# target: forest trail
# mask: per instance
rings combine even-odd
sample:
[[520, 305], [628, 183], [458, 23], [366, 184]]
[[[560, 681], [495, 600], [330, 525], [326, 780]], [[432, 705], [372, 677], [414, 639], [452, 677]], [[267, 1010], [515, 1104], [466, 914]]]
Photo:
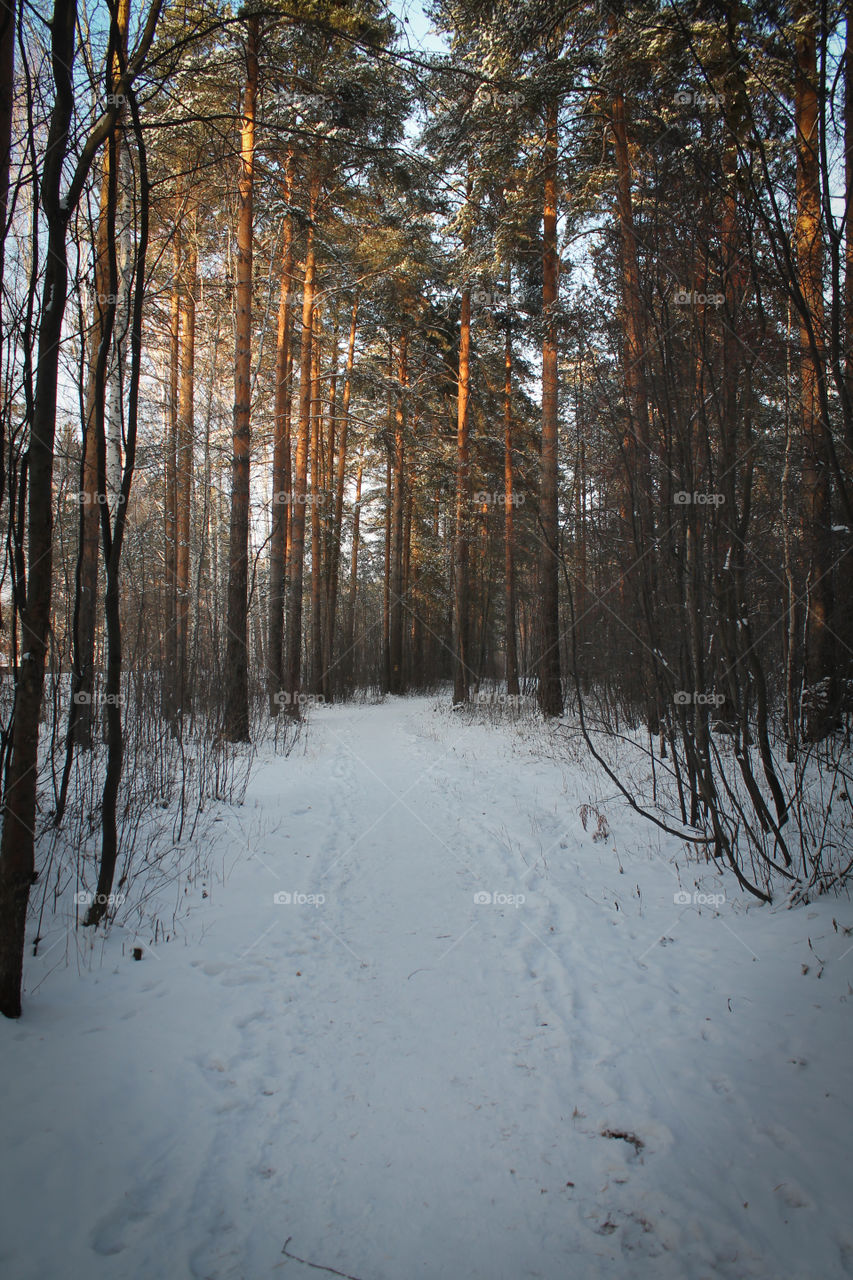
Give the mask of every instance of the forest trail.
[[292, 756], [262, 759], [242, 807], [225, 813], [210, 861], [216, 870], [184, 923], [185, 936], [129, 962], [117, 928], [88, 970], [57, 970], [29, 999], [26, 1018], [9, 1029], [0, 1080], [9, 1111], [2, 1194], [12, 1227], [0, 1241], [0, 1269], [13, 1278], [262, 1280], [311, 1273], [301, 1258], [363, 1280], [564, 1280], [568, 1277], [812, 1278], [853, 1276], [853, 1234], [847, 1213], [851, 1127], [849, 1031], [853, 951], [832, 924], [837, 902], [791, 912], [748, 906], [728, 879], [687, 864], [677, 845], [631, 814], [581, 759], [572, 762], [557, 729], [512, 719], [496, 727], [422, 698], [318, 709]]

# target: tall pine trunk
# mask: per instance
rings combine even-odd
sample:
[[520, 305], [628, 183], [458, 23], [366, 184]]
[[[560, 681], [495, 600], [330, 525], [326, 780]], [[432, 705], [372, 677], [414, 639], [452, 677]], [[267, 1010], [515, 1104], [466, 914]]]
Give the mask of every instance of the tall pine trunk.
[[330, 546], [330, 561], [328, 575], [327, 634], [328, 671], [333, 670], [335, 663], [335, 637], [343, 513], [348, 437], [349, 417], [359, 301], [359, 296], [357, 291], [353, 301], [347, 351], [344, 388], [342, 399], [337, 448], [337, 466], [335, 480], [335, 501]]
[[[0, 334], [3, 330], [3, 283], [5, 272], [5, 256], [6, 228], [11, 167], [14, 67], [15, 62], [16, 14], [15, 5], [8, 0], [0, 8]], [[6, 471], [5, 462], [6, 416], [4, 412], [0, 414], [0, 502], [2, 502], [5, 490]], [[0, 388], [3, 384], [3, 345], [0, 341]]]
[[404, 693], [403, 650], [404, 616], [404, 590], [403, 569], [404, 547], [404, 516], [406, 492], [405, 449], [406, 421], [406, 392], [408, 377], [408, 333], [405, 327], [401, 331], [399, 354], [393, 456], [393, 493], [391, 511], [389, 652], [389, 691], [394, 694]]
[[321, 511], [321, 501], [325, 497], [322, 461], [322, 423], [323, 419], [320, 374], [321, 357], [320, 337], [317, 331], [317, 314], [315, 311], [315, 335], [311, 366], [312, 430], [310, 451], [311, 489], [311, 609], [310, 629], [311, 649], [310, 677], [312, 694], [323, 696], [324, 691], [323, 668], [323, 634], [324, 612], [323, 573], [324, 562]]
[[231, 510], [229, 536], [229, 568], [225, 678], [227, 690], [224, 729], [225, 739], [235, 742], [249, 740], [248, 652], [247, 647], [248, 567], [252, 317], [253, 215], [255, 130], [255, 115], [258, 86], [258, 66], [257, 49], [259, 18], [251, 14], [247, 20], [246, 73], [243, 102], [237, 238], [235, 388]]
[[178, 726], [183, 727], [190, 711], [190, 694], [188, 682], [190, 586], [190, 527], [193, 463], [195, 355], [195, 299], [197, 252], [195, 241], [191, 237], [184, 263], [181, 320], [181, 354], [178, 408], [176, 474], [176, 629], [175, 718]]
[[303, 284], [302, 326], [300, 356], [299, 416], [293, 478], [288, 594], [287, 621], [287, 677], [286, 686], [287, 708], [290, 715], [298, 719], [300, 715], [299, 698], [301, 686], [302, 656], [302, 624], [308, 459], [312, 401], [312, 363], [315, 281], [314, 223], [320, 191], [320, 176], [316, 172], [311, 179], [309, 214]]
[[165, 579], [164, 655], [165, 665], [162, 692], [162, 710], [164, 718], [174, 733], [175, 727], [177, 652], [177, 457], [180, 348], [180, 313], [181, 238], [178, 220], [180, 212], [176, 206], [176, 220], [173, 243], [173, 271], [170, 303], [169, 362], [165, 412], [165, 492], [164, 499]]
[[353, 520], [349, 590], [343, 646], [342, 661], [345, 674], [345, 688], [349, 691], [352, 686], [352, 675], [354, 667], [355, 618], [358, 584], [358, 566], [361, 498], [363, 474], [363, 447], [359, 454], [356, 484], [356, 494], [353, 512]]
[[471, 301], [470, 286], [462, 290], [461, 305], [457, 389], [457, 426], [454, 555], [454, 624], [453, 640], [454, 672], [453, 704], [463, 704], [468, 701], [470, 664], [469, 643], [470, 627], [469, 570], [470, 483], [469, 454], [469, 428]]
[[504, 491], [505, 509], [504, 526], [505, 592], [505, 657], [507, 693], [512, 696], [519, 695], [518, 660], [516, 633], [516, 605], [514, 547], [514, 497], [512, 386], [512, 374], [513, 370], [511, 324], [509, 316], [506, 321], [505, 340], [504, 418], [505, 447], [504, 452]]
[[51, 47], [55, 88], [41, 188], [42, 209], [48, 227], [36, 364], [36, 380], [27, 462], [28, 475], [27, 582], [21, 605], [22, 652], [16, 690], [10, 759], [4, 780], [2, 838], [0, 842], [0, 1012], [9, 1017], [20, 1017], [24, 942], [29, 891], [35, 875], [34, 853], [39, 726], [51, 600], [53, 512], [52, 484], [59, 356], [68, 280], [66, 237], [70, 210], [60, 201], [61, 179], [73, 106], [72, 68], [77, 14], [76, 0], [55, 0], [51, 29]]
[[558, 104], [555, 98], [548, 104], [545, 123], [543, 233], [543, 305], [545, 329], [542, 352], [542, 420], [539, 505], [539, 612], [538, 699], [542, 712], [549, 717], [561, 716], [563, 708], [561, 680], [559, 614], [558, 439], [558, 378], [557, 311], [559, 268], [557, 244], [557, 202]]
[[[278, 692], [282, 689], [284, 600], [285, 595], [289, 514], [291, 507], [291, 465], [290, 420], [292, 361], [291, 357], [293, 249], [293, 237], [291, 221], [288, 217], [285, 221], [280, 287], [275, 373], [275, 429], [272, 474], [272, 523], [270, 541], [267, 660], [267, 679], [270, 714], [276, 716], [279, 710]], [[290, 185], [288, 180], [287, 195], [289, 199]]]
[[833, 628], [832, 535], [830, 465], [827, 431], [821, 412], [820, 380], [823, 374], [824, 322], [820, 185], [818, 147], [818, 120], [815, 12], [804, 2], [798, 6], [800, 21], [795, 40], [797, 62], [795, 83], [796, 175], [796, 217], [795, 238], [799, 283], [806, 314], [800, 314], [800, 414], [803, 460], [803, 498], [802, 541], [806, 567], [806, 591], [807, 595], [804, 682], [804, 735], [811, 742], [824, 737], [831, 727], [835, 685]]

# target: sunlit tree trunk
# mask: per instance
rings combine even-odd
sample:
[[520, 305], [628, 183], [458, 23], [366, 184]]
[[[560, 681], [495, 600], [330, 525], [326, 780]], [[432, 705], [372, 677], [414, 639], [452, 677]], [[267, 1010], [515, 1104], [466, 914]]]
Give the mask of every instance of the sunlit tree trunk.
[[175, 728], [177, 653], [177, 457], [180, 345], [180, 293], [181, 247], [180, 233], [176, 224], [173, 242], [173, 271], [170, 303], [169, 364], [165, 411], [165, 493], [164, 497], [165, 571], [165, 630], [162, 710], [164, 717], [174, 732]]
[[[109, 145], [104, 147], [98, 219], [95, 238], [93, 321], [88, 340], [88, 361], [81, 470], [79, 558], [77, 572], [75, 610], [75, 667], [72, 677], [72, 704], [69, 711], [69, 762], [73, 744], [88, 749], [92, 740], [99, 555], [99, 505], [97, 447], [98, 396], [104, 397], [103, 381], [98, 378], [98, 366], [105, 332], [107, 311], [114, 311], [107, 231], [110, 198], [116, 187], [116, 175], [112, 173], [112, 165], [118, 158], [122, 144], [122, 130], [117, 126]], [[116, 13], [116, 39], [126, 55], [130, 0], [121, 0]], [[111, 82], [114, 88], [120, 72], [118, 62], [113, 66]], [[125, 114], [120, 106], [119, 117]]]
[[293, 238], [290, 218], [285, 220], [280, 289], [275, 374], [275, 429], [272, 474], [272, 524], [270, 540], [267, 665], [270, 714], [274, 716], [280, 711], [276, 694], [282, 689], [284, 600], [286, 581], [288, 529], [291, 506], [291, 446], [290, 442], [291, 396], [291, 380], [292, 280], [294, 269]]
[[254, 189], [255, 115], [258, 86], [257, 46], [259, 18], [251, 14], [247, 20], [246, 75], [243, 98], [237, 239], [236, 296], [235, 388], [226, 652], [225, 664], [226, 696], [224, 735], [229, 741], [246, 741], [249, 737], [248, 659], [247, 644], [249, 500], [252, 325], [253, 199]]
[[470, 343], [471, 337], [471, 290], [466, 284], [461, 296], [461, 305], [457, 389], [455, 526], [454, 537], [454, 677], [453, 704], [465, 704], [469, 695], [470, 660], [469, 537], [471, 493], [469, 459]]
[[505, 331], [504, 424], [504, 496], [505, 502], [504, 533], [505, 583], [505, 655], [507, 691], [510, 696], [519, 695], [518, 662], [516, 631], [514, 503], [513, 430], [512, 401], [512, 376], [513, 368], [511, 326], [508, 318]]
[[302, 627], [307, 479], [312, 400], [312, 383], [311, 379], [313, 338], [315, 284], [315, 256], [313, 224], [320, 192], [320, 178], [316, 173], [311, 180], [310, 201], [303, 285], [302, 326], [300, 356], [299, 416], [293, 474], [292, 503], [287, 616], [287, 674], [286, 689], [288, 713], [296, 719], [300, 716], [299, 700], [302, 662]]
[[353, 302], [346, 360], [345, 379], [342, 399], [337, 449], [337, 467], [335, 481], [335, 502], [330, 550], [330, 561], [328, 577], [328, 669], [334, 666], [336, 617], [343, 517], [343, 509], [348, 441], [349, 411], [351, 397], [359, 301], [359, 296], [356, 292]]
[[320, 373], [320, 341], [317, 329], [315, 311], [315, 337], [311, 370], [312, 404], [312, 433], [310, 450], [311, 486], [311, 603], [310, 635], [311, 649], [310, 677], [312, 693], [324, 695], [323, 646], [324, 599], [323, 586], [323, 546], [321, 506], [325, 497], [322, 452], [322, 424], [323, 420]]
[[175, 713], [177, 723], [182, 727], [189, 713], [188, 662], [189, 650], [190, 572], [190, 525], [192, 493], [194, 422], [195, 344], [195, 297], [197, 262], [197, 249], [194, 239], [190, 237], [183, 269], [181, 332], [181, 352], [177, 434], [176, 481], [176, 644]]
[[408, 333], [405, 327], [401, 331], [398, 367], [398, 386], [396, 399], [393, 462], [393, 492], [391, 512], [390, 621], [389, 648], [390, 666], [389, 692], [397, 694], [404, 692], [403, 656], [404, 602], [403, 560], [404, 556], [404, 515], [406, 496], [405, 440], [406, 428], [406, 390], [408, 379]]
[[346, 625], [343, 646], [342, 661], [346, 677], [345, 684], [348, 691], [351, 686], [354, 667], [355, 620], [358, 586], [358, 568], [360, 517], [363, 471], [363, 447], [359, 454], [356, 484], [356, 494], [353, 512], [353, 521], [350, 569], [349, 594], [346, 617]]
[[558, 458], [558, 378], [557, 311], [559, 270], [557, 243], [557, 179], [558, 103], [554, 98], [547, 107], [545, 126], [543, 234], [543, 303], [545, 332], [543, 340], [542, 393], [542, 423], [539, 506], [539, 609], [540, 613], [538, 669], [538, 701], [542, 712], [549, 717], [561, 716], [563, 708], [560, 661], [559, 594]]
[[835, 681], [834, 667], [831, 490], [827, 426], [822, 419], [820, 389], [824, 343], [823, 275], [818, 144], [818, 121], [815, 11], [802, 2], [798, 7], [799, 24], [796, 31], [795, 119], [797, 168], [795, 241], [800, 289], [808, 316], [800, 316], [800, 414], [803, 456], [803, 549], [807, 572], [806, 589], [807, 595], [804, 682], [804, 734], [809, 741], [823, 738], [831, 726]]

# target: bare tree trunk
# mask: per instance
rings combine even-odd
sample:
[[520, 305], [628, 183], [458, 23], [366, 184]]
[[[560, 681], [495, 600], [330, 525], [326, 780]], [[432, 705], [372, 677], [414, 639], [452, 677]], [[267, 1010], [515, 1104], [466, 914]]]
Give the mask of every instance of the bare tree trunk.
[[332, 502], [335, 489], [335, 466], [337, 427], [337, 405], [339, 326], [336, 314], [333, 331], [327, 412], [328, 434], [323, 431], [322, 412], [320, 418], [320, 434], [322, 442], [322, 506], [320, 523], [322, 535], [322, 579], [321, 583], [322, 601], [322, 653], [321, 660], [322, 674], [320, 692], [328, 702], [331, 698], [330, 678], [332, 639], [329, 633], [332, 548], [334, 528], [334, 504], [330, 512], [328, 504]]
[[807, 597], [804, 684], [804, 736], [811, 741], [822, 739], [831, 728], [835, 686], [833, 628], [832, 537], [830, 467], [827, 433], [821, 410], [820, 383], [822, 368], [824, 305], [817, 122], [818, 118], [815, 13], [806, 3], [799, 4], [800, 24], [796, 33], [795, 119], [797, 167], [797, 207], [795, 237], [800, 288], [809, 318], [800, 316], [800, 410], [803, 454], [803, 547], [807, 568]]
[[[120, 597], [120, 566], [135, 459], [138, 416], [138, 400], [141, 368], [142, 326], [148, 234], [150, 190], [144, 141], [138, 111], [134, 104], [133, 115], [138, 154], [140, 195], [139, 236], [136, 256], [131, 341], [131, 367], [125, 464], [113, 523], [107, 504], [101, 506], [101, 526], [106, 570], [105, 615], [107, 635], [107, 669], [105, 703], [107, 762], [101, 805], [102, 844], [97, 893], [85, 919], [85, 925], [97, 925], [106, 913], [113, 885], [118, 852], [117, 809], [124, 755], [121, 685], [123, 660]], [[98, 445], [101, 492], [107, 494], [105, 423], [101, 417]]]
[[304, 274], [300, 366], [299, 419], [293, 481], [287, 619], [287, 708], [290, 715], [298, 719], [300, 715], [299, 701], [302, 657], [302, 621], [307, 480], [312, 391], [311, 380], [315, 282], [314, 220], [320, 193], [320, 176], [316, 173], [312, 176]]
[[320, 339], [317, 330], [315, 311], [315, 335], [311, 371], [312, 407], [311, 468], [311, 685], [313, 694], [322, 695], [324, 686], [323, 673], [323, 545], [320, 508], [324, 493], [321, 450], [322, 444], [322, 404], [320, 380]]
[[192, 237], [185, 258], [183, 276], [181, 328], [181, 358], [178, 411], [176, 489], [176, 638], [175, 720], [181, 730], [190, 712], [190, 696], [188, 684], [190, 582], [190, 525], [192, 492], [194, 425], [195, 337], [195, 297], [197, 262], [197, 247]]
[[[844, 123], [845, 153], [845, 213], [844, 314], [842, 330], [845, 351], [844, 380], [847, 391], [847, 404], [844, 408], [844, 437], [842, 447], [847, 492], [853, 493], [853, 0], [847, 0], [845, 11], [845, 44], [844, 67], [845, 112]], [[836, 629], [842, 639], [844, 648], [843, 671], [849, 681], [853, 676], [853, 654], [850, 647], [850, 639], [853, 634], [853, 551], [851, 547], [853, 528], [845, 536], [846, 554], [841, 554], [839, 566], [838, 601], [839, 606]]]
[[[279, 710], [278, 692], [282, 689], [284, 604], [287, 558], [288, 513], [291, 508], [291, 457], [290, 434], [291, 376], [292, 280], [294, 265], [292, 222], [288, 217], [285, 221], [278, 319], [275, 384], [275, 430], [272, 475], [272, 524], [270, 540], [270, 556], [268, 613], [267, 670], [270, 714], [275, 717]], [[289, 199], [291, 185], [288, 176], [287, 195]], [[292, 168], [292, 158], [288, 156], [288, 169]]]
[[106, 147], [104, 154], [94, 268], [94, 315], [89, 337], [88, 366], [81, 462], [80, 519], [80, 544], [77, 574], [76, 641], [76, 669], [72, 684], [72, 703], [69, 720], [73, 721], [72, 742], [79, 747], [87, 750], [92, 744], [96, 630], [99, 563], [99, 529], [97, 449], [97, 368], [105, 331], [105, 317], [110, 286], [106, 239], [107, 209], [110, 187], [110, 148]]
[[[88, 749], [92, 740], [96, 629], [99, 561], [99, 504], [96, 420], [102, 407], [97, 402], [98, 395], [104, 396], [103, 380], [98, 378], [98, 366], [104, 341], [107, 313], [116, 310], [111, 293], [116, 286], [111, 274], [107, 238], [107, 222], [110, 191], [115, 189], [117, 176], [111, 169], [118, 161], [122, 144], [122, 130], [117, 127], [103, 153], [99, 215], [96, 236], [94, 270], [94, 306], [93, 323], [89, 335], [88, 367], [81, 475], [80, 545], [76, 587], [75, 616], [75, 669], [72, 676], [72, 703], [69, 712], [68, 766], [74, 745]], [[121, 0], [116, 13], [117, 35], [124, 56], [127, 50], [129, 0]], [[120, 72], [118, 58], [113, 65], [111, 84], [115, 88]], [[124, 115], [120, 104], [117, 117]]]
[[354, 664], [355, 613], [357, 597], [360, 511], [363, 471], [363, 447], [359, 454], [356, 487], [356, 496], [353, 514], [353, 525], [350, 570], [349, 596], [342, 658], [346, 675], [345, 685], [348, 691], [351, 687]]
[[587, 630], [586, 617], [588, 605], [587, 525], [585, 452], [582, 387], [582, 383], [579, 389], [579, 399], [577, 415], [578, 427], [578, 440], [576, 460], [576, 488], [575, 523], [578, 564], [578, 580], [575, 604], [574, 628], [575, 632], [575, 650], [584, 653], [584, 637]]
[[[630, 630], [641, 635], [646, 632], [646, 644], [642, 646], [639, 661], [649, 732], [656, 733], [658, 725], [657, 702], [654, 695], [654, 676], [649, 659], [649, 649], [657, 646], [651, 631], [654, 561], [648, 551], [653, 542], [655, 525], [651, 486], [649, 406], [645, 371], [646, 345], [638, 250], [632, 199], [632, 179], [624, 96], [620, 88], [615, 92], [611, 106], [611, 124], [617, 173], [617, 198], [622, 256], [622, 293], [621, 326], [624, 339], [622, 358], [626, 405], [630, 416], [623, 442], [625, 470], [625, 487], [623, 499], [624, 557], [624, 589], [630, 603], [627, 611]], [[610, 36], [615, 37], [618, 31], [617, 19], [610, 16]]]
[[[11, 0], [5, 0], [0, 9], [0, 333], [2, 333], [3, 299], [2, 287], [5, 270], [5, 246], [7, 227], [8, 198], [10, 185], [16, 25], [16, 9]], [[0, 418], [0, 502], [3, 497], [5, 486], [5, 413]], [[3, 345], [0, 341], [0, 388], [3, 384], [2, 364]]]
[[[845, 281], [844, 286], [845, 380], [847, 385], [849, 402], [853, 406], [853, 0], [846, 0], [845, 15], [844, 90], [845, 94], [844, 134], [845, 140]], [[848, 417], [846, 443], [851, 468], [853, 468], [853, 417]]]
[[251, 386], [253, 222], [255, 115], [258, 86], [257, 49], [259, 18], [251, 13], [247, 19], [246, 76], [243, 99], [237, 240], [235, 387], [231, 510], [229, 542], [229, 572], [225, 677], [227, 688], [224, 735], [230, 741], [249, 741], [249, 716], [247, 628]]
[[461, 296], [460, 337], [458, 360], [456, 478], [454, 552], [454, 677], [453, 704], [463, 704], [468, 701], [470, 668], [469, 640], [470, 636], [469, 565], [470, 509], [471, 494], [469, 460], [469, 428], [468, 409], [470, 388], [471, 289], [466, 285]]
[[106, 466], [107, 485], [106, 494], [110, 510], [114, 515], [121, 484], [126, 352], [127, 339], [130, 326], [132, 264], [131, 257], [131, 215], [129, 194], [127, 188], [130, 177], [127, 150], [123, 132], [117, 128], [114, 147], [116, 171], [116, 211], [118, 222], [115, 247], [116, 275], [115, 317], [112, 353], [107, 375], [108, 397], [107, 413]]
[[384, 521], [384, 563], [383, 598], [383, 689], [390, 692], [391, 676], [391, 591], [392, 537], [392, 462], [391, 453], [389, 448], [386, 464], [386, 483]]
[[167, 390], [166, 415], [165, 498], [164, 509], [165, 531], [165, 669], [163, 681], [163, 716], [174, 732], [176, 728], [177, 616], [177, 456], [180, 338], [180, 299], [181, 241], [178, 223], [179, 212], [176, 207], [176, 220], [173, 243], [173, 271], [170, 307], [169, 354], [169, 378]]
[[[16, 28], [16, 10], [12, 0], [5, 0], [0, 9], [0, 390], [3, 386], [3, 310], [5, 267], [5, 250], [11, 166], [12, 130]], [[5, 400], [0, 410], [0, 505], [4, 500], [6, 483], [7, 414]], [[3, 619], [2, 607], [0, 603], [0, 627]]]
[[328, 639], [328, 670], [333, 668], [339, 574], [348, 437], [349, 416], [359, 301], [359, 295], [356, 291], [353, 302], [347, 352], [344, 389], [342, 398], [340, 430], [338, 440], [334, 514], [330, 548], [330, 561], [328, 579], [327, 635]]
[[539, 519], [540, 550], [539, 559], [540, 649], [538, 663], [538, 701], [542, 712], [548, 717], [561, 716], [563, 708], [560, 663], [559, 596], [558, 451], [558, 362], [556, 313], [558, 297], [559, 263], [557, 245], [557, 181], [558, 103], [555, 97], [546, 110], [544, 164], [545, 186], [543, 217], [543, 302], [545, 333], [543, 341], [541, 461], [540, 472]]
[[406, 495], [405, 450], [406, 420], [406, 390], [408, 378], [408, 333], [405, 327], [401, 330], [398, 369], [398, 383], [395, 412], [393, 479], [393, 494], [391, 512], [390, 621], [389, 644], [390, 667], [389, 692], [400, 695], [404, 690], [403, 657], [403, 629], [404, 595], [403, 572], [404, 538], [404, 515]]
[[23, 956], [29, 891], [35, 875], [34, 853], [39, 727], [51, 599], [53, 512], [52, 483], [60, 342], [67, 295], [66, 238], [69, 214], [60, 199], [62, 173], [73, 106], [72, 70], [77, 13], [76, 0], [55, 0], [51, 29], [51, 48], [55, 88], [41, 188], [42, 203], [48, 234], [38, 338], [36, 383], [27, 459], [28, 511], [28, 579], [25, 592], [20, 593], [22, 648], [11, 733], [11, 753], [4, 782], [2, 838], [0, 842], [0, 1013], [11, 1018], [20, 1017]]
[[512, 405], [512, 348], [511, 325], [508, 317], [506, 325], [505, 340], [504, 420], [505, 440], [504, 467], [504, 482], [505, 515], [504, 524], [505, 591], [505, 656], [507, 691], [510, 696], [519, 695], [518, 662], [516, 635], [516, 616], [514, 544], [513, 424]]

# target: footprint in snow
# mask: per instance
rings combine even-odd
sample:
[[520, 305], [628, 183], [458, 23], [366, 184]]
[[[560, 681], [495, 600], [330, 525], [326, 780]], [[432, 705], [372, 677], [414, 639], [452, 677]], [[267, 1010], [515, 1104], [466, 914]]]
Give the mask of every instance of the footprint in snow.
[[811, 1202], [802, 1190], [796, 1183], [790, 1182], [785, 1182], [774, 1187], [774, 1191], [789, 1208], [802, 1208], [811, 1207]]

